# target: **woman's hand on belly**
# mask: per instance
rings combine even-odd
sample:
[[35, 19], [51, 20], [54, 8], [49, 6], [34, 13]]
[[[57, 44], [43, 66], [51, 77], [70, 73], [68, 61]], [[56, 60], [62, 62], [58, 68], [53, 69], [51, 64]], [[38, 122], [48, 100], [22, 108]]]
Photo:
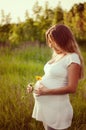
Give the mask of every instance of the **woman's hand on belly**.
[[46, 87], [41, 83], [40, 82], [40, 86], [36, 89], [34, 89], [34, 93], [38, 95], [36, 96], [46, 95], [49, 89]]

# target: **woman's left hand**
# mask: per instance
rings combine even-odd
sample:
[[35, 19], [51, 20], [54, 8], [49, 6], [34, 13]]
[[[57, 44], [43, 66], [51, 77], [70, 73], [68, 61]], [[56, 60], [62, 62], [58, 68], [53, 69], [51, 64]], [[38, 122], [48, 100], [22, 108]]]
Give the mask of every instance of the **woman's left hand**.
[[45, 87], [42, 83], [40, 83], [40, 87], [39, 88], [34, 90], [34, 93], [38, 95], [36, 96], [47, 95], [48, 89], [49, 88]]

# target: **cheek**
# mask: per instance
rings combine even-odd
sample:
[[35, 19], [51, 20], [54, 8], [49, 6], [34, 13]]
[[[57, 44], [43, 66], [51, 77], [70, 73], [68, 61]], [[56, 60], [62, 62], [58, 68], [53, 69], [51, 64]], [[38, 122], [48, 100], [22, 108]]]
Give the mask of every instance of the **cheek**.
[[51, 44], [47, 45], [51, 48], [52, 47]]
[[51, 48], [54, 48], [52, 44], [47, 45]]
[[64, 51], [60, 48], [54, 48], [54, 50], [58, 53], [62, 53]]

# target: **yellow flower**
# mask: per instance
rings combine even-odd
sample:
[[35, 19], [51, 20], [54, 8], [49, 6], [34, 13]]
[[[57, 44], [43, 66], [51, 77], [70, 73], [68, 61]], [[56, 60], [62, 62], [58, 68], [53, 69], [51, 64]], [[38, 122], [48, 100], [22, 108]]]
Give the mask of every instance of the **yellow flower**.
[[36, 80], [41, 80], [43, 78], [40, 76], [36, 76], [36, 78], [35, 76]]
[[[32, 90], [34, 90], [35, 85], [36, 84], [32, 82], [28, 84], [32, 87]], [[36, 81], [37, 80], [41, 80], [43, 78], [40, 76], [35, 76]]]

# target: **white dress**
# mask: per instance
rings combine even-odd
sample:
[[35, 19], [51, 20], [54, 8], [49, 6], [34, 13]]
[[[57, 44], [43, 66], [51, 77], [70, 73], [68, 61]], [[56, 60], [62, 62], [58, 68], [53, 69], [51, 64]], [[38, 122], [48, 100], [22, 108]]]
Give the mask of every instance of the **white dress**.
[[[34, 94], [35, 103], [32, 115], [32, 117], [36, 119], [37, 120], [44, 122], [49, 126], [55, 129], [64, 129], [70, 127], [71, 125], [73, 114], [73, 110], [70, 102], [69, 95], [70, 94], [56, 95], [51, 95], [37, 96]], [[45, 74], [44, 75], [42, 78], [42, 80], [37, 82], [35, 86], [36, 88], [39, 87], [40, 82], [42, 82], [43, 85], [50, 89], [54, 88], [58, 88], [62, 87], [67, 86], [68, 82], [68, 73], [67, 68], [72, 62], [76, 63], [80, 65], [80, 61], [79, 56], [75, 53], [69, 53], [66, 55], [61, 59], [55, 63], [49, 64], [49, 62], [45, 64], [44, 69]]]

